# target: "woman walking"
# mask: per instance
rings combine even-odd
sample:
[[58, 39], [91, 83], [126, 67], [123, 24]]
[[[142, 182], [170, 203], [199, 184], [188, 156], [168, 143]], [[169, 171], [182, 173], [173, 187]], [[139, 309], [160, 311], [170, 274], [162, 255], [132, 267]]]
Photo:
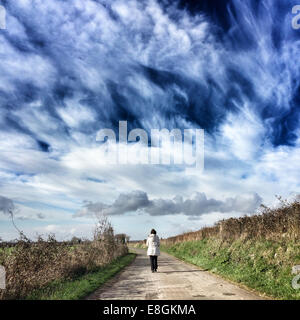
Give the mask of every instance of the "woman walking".
[[153, 272], [157, 272], [158, 265], [157, 264], [157, 256], [160, 255], [160, 251], [159, 246], [160, 248], [160, 242], [159, 238], [156, 234], [156, 230], [152, 229], [150, 234], [148, 237], [147, 242], [146, 244], [148, 248], [147, 253], [148, 256], [150, 256], [151, 270]]

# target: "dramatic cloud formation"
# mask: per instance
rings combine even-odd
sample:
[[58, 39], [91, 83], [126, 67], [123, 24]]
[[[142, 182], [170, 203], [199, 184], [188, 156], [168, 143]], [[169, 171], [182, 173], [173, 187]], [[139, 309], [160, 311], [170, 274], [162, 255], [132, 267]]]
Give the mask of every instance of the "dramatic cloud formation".
[[189, 199], [183, 200], [183, 196], [177, 196], [170, 200], [168, 199], [157, 199], [149, 200], [146, 192], [140, 191], [133, 191], [132, 193], [120, 194], [118, 198], [110, 205], [105, 204], [100, 202], [96, 203], [89, 202], [84, 205], [83, 209], [77, 212], [73, 217], [81, 217], [103, 215], [121, 215], [129, 212], [142, 210], [151, 215], [156, 215], [158, 216], [176, 214], [181, 214], [193, 216], [198, 216], [206, 213], [217, 212], [227, 213], [229, 212], [254, 213], [262, 202], [262, 198], [256, 193], [252, 194], [237, 196], [234, 198], [228, 198], [223, 201], [212, 199], [207, 199], [206, 194], [197, 192]]
[[[251, 213], [262, 200], [271, 205], [276, 193], [288, 198], [291, 192], [299, 192], [300, 160], [300, 65], [299, 54], [300, 32], [292, 28], [292, 8], [298, 0], [199, 0], [196, 4], [189, 1], [147, 0], [69, 0], [65, 1], [22, 0], [2, 2], [6, 10], [6, 30], [0, 30], [0, 184], [2, 197], [13, 200], [19, 210], [20, 224], [30, 232], [51, 229], [77, 232], [85, 222], [85, 213], [104, 211], [111, 215], [118, 231], [132, 233], [134, 239], [143, 236], [133, 226], [136, 222], [140, 229], [148, 227], [146, 220], [149, 213], [153, 219], [158, 215], [182, 213], [193, 220], [189, 225], [177, 215], [176, 225], [198, 227], [212, 221], [215, 214]], [[205, 129], [205, 173], [176, 166], [110, 166], [103, 163], [96, 138], [97, 130], [105, 128], [117, 129], [119, 120], [128, 120], [128, 129], [143, 128], [149, 133], [151, 129], [198, 128]], [[1, 218], [0, 233], [9, 239], [15, 236], [8, 228], [7, 218]], [[135, 220], [128, 224], [122, 217], [125, 212], [135, 212]], [[172, 233], [166, 220], [161, 227], [167, 236]], [[77, 220], [72, 219], [74, 212], [81, 216]], [[88, 200], [81, 211], [82, 200]]]
[[[299, 82], [299, 65], [297, 39], [290, 23], [292, 1], [281, 1], [265, 0], [253, 10], [252, 1], [239, 1], [229, 2], [227, 19], [231, 27], [221, 40], [216, 36], [221, 30], [200, 12], [194, 15], [173, 5], [165, 5], [156, 1], [107, 1], [77, 0], [72, 2], [55, 0], [47, 3], [37, 0], [33, 6], [30, 0], [7, 3], [7, 31], [1, 33], [2, 66], [1, 103], [4, 107], [2, 114], [2, 126], [9, 136], [15, 132], [21, 133], [27, 140], [28, 146], [46, 152], [59, 149], [66, 143], [83, 144], [82, 134], [91, 135], [100, 127], [114, 127], [117, 121], [121, 119], [130, 121], [130, 125], [149, 129], [156, 126], [172, 128], [189, 125], [203, 128], [212, 133], [225, 123], [246, 122], [249, 132], [239, 138], [238, 144], [245, 142], [251, 147], [256, 138], [275, 146], [296, 144], [299, 119], [297, 101]], [[232, 133], [224, 127], [225, 136], [232, 141]]]

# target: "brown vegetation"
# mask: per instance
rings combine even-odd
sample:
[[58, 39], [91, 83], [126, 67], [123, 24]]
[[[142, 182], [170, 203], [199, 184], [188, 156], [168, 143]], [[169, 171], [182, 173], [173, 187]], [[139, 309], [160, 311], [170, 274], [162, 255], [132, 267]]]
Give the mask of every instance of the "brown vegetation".
[[99, 220], [99, 221], [94, 233], [94, 237], [93, 241], [74, 239], [70, 242], [60, 242], [56, 241], [54, 236], [49, 236], [46, 240], [40, 237], [35, 241], [31, 241], [22, 234], [20, 240], [17, 241], [12, 248], [4, 248], [0, 249], [0, 263], [5, 267], [6, 273], [6, 290], [0, 290], [0, 299], [16, 299], [25, 298], [32, 290], [41, 288], [54, 280], [67, 279], [72, 279], [103, 266], [111, 262], [116, 258], [128, 253], [128, 249], [126, 245], [115, 238], [113, 229], [105, 217]]
[[250, 216], [246, 216], [239, 218], [232, 218], [220, 221], [212, 227], [207, 227], [195, 232], [189, 232], [163, 240], [162, 243], [169, 245], [179, 242], [197, 240], [201, 240], [207, 238], [219, 238], [223, 240], [249, 239], [262, 238], [270, 240], [296, 240], [300, 239], [300, 201], [296, 200], [290, 203], [279, 198], [281, 201], [281, 206], [276, 209], [271, 209], [265, 206], [262, 206], [262, 213]]

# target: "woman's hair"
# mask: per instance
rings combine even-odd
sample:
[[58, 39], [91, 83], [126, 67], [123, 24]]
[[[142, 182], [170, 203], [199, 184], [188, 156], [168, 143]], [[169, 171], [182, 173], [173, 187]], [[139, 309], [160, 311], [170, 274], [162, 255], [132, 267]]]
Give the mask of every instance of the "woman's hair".
[[152, 229], [151, 232], [151, 234], [156, 234], [156, 230], [154, 229]]

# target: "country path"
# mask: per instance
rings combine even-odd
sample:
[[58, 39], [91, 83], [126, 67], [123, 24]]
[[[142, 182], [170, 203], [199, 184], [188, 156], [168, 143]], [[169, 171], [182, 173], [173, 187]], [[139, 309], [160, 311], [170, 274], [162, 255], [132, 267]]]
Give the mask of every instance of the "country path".
[[242, 288], [208, 272], [200, 269], [195, 266], [183, 262], [165, 253], [161, 254], [158, 259], [158, 273], [151, 273], [149, 259], [146, 255], [146, 250], [135, 248], [130, 250], [138, 254], [133, 263], [125, 268], [115, 277], [109, 281], [103, 286], [87, 297], [90, 300], [152, 300], [156, 299], [161, 300], [249, 300], [256, 300], [265, 299], [252, 292]]

